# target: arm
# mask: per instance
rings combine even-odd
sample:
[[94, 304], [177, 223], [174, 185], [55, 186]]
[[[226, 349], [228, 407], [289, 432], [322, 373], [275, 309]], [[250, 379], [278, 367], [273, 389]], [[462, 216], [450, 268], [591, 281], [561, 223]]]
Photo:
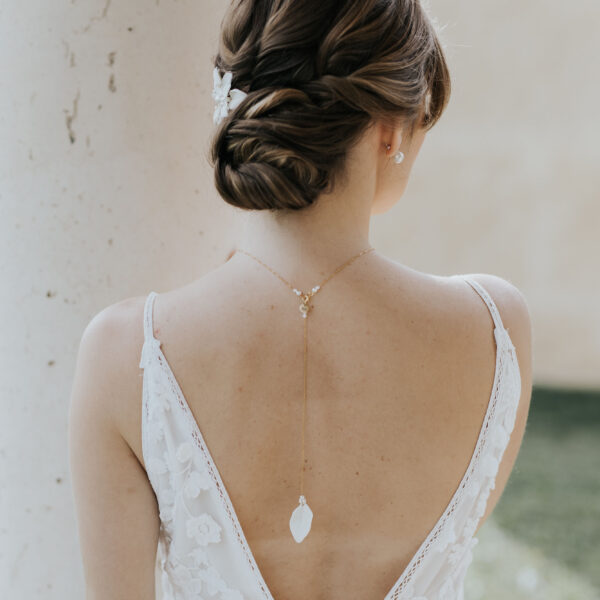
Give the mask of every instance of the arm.
[[142, 341], [141, 333], [142, 323], [141, 310], [133, 310], [132, 302], [128, 300], [107, 308], [96, 315], [85, 329], [80, 344], [71, 396], [69, 418], [69, 458], [86, 589], [86, 600], [149, 600], [155, 597], [154, 571], [159, 527], [157, 502], [143, 466], [122, 433], [126, 428], [124, 415], [134, 415], [141, 430], [141, 379], [138, 364]]

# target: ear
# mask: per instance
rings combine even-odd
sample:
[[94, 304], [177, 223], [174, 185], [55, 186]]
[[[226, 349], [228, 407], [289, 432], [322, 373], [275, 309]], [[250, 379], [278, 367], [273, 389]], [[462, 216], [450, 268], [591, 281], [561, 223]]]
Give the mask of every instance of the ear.
[[388, 142], [392, 148], [386, 153], [390, 156], [394, 154], [401, 148], [403, 141], [403, 132], [402, 128], [398, 127], [392, 131], [391, 140]]
[[400, 125], [395, 126], [391, 124], [380, 122], [380, 135], [381, 143], [384, 147], [389, 144], [390, 148], [385, 150], [386, 156], [391, 157], [399, 150], [403, 141], [403, 131]]

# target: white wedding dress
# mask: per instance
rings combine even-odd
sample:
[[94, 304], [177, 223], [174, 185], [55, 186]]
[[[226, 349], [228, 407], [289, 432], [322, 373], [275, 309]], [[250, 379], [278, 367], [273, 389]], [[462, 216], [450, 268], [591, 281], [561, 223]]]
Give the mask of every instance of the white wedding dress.
[[[155, 292], [149, 292], [144, 309], [144, 341], [140, 363], [143, 372], [142, 447], [149, 479], [157, 497], [161, 520], [157, 558], [157, 574], [164, 600], [286, 600], [273, 598], [258, 568], [231, 501], [197, 423], [154, 334], [152, 319]], [[485, 510], [489, 494], [494, 487], [499, 464], [513, 430], [521, 389], [520, 371], [514, 347], [491, 297], [482, 286], [467, 275], [456, 275], [463, 278], [478, 292], [489, 308], [495, 325], [496, 361], [493, 388], [474, 452], [464, 475], [446, 509], [383, 600], [463, 600], [465, 575], [473, 557], [472, 551], [478, 540], [474, 535], [478, 523]]]

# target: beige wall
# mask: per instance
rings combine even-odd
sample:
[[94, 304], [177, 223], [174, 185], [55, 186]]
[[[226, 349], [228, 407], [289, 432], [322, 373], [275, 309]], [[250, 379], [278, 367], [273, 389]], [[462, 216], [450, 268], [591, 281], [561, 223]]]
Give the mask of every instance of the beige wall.
[[432, 13], [437, 16], [447, 48], [455, 88], [446, 114], [427, 137], [406, 194], [389, 218], [376, 219], [373, 230], [378, 248], [419, 269], [442, 274], [470, 272], [491, 272], [512, 281], [527, 296], [533, 317], [535, 383], [600, 388], [600, 169], [599, 129], [600, 79], [598, 70], [600, 5], [590, 0], [566, 3], [555, 0], [499, 3], [431, 1]]
[[[76, 352], [82, 329], [97, 311], [122, 298], [181, 285], [219, 263], [235, 237], [240, 216], [217, 197], [205, 156], [212, 124], [211, 61], [224, 2], [169, 0], [146, 2], [7, 0], [0, 11], [0, 264], [3, 284], [0, 288], [0, 391], [3, 429], [0, 444], [0, 597], [72, 600], [83, 596], [67, 461], [67, 409]], [[594, 2], [435, 2], [431, 5], [444, 30], [455, 87], [449, 110], [426, 141], [406, 195], [390, 214], [373, 220], [373, 243], [379, 250], [412, 267], [436, 273], [491, 272], [513, 281], [527, 295], [534, 318], [536, 383], [600, 386], [600, 285], [597, 265], [600, 246], [596, 233], [600, 218], [596, 105], [600, 104], [599, 79], [594, 75], [600, 5]]]

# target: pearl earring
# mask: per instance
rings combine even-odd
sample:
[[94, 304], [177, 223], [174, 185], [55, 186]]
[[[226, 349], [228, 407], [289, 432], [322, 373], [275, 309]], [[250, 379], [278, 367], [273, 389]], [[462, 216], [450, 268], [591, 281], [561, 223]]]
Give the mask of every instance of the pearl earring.
[[[397, 165], [398, 164], [402, 163], [405, 157], [404, 153], [399, 150], [393, 155], [394, 161]], [[391, 145], [390, 144], [386, 144], [386, 148], [389, 152]], [[402, 142], [402, 136], [400, 133], [399, 140], [399, 144], [403, 143]]]
[[396, 164], [400, 164], [404, 159], [404, 153], [400, 151], [397, 151], [394, 155], [394, 161]]

